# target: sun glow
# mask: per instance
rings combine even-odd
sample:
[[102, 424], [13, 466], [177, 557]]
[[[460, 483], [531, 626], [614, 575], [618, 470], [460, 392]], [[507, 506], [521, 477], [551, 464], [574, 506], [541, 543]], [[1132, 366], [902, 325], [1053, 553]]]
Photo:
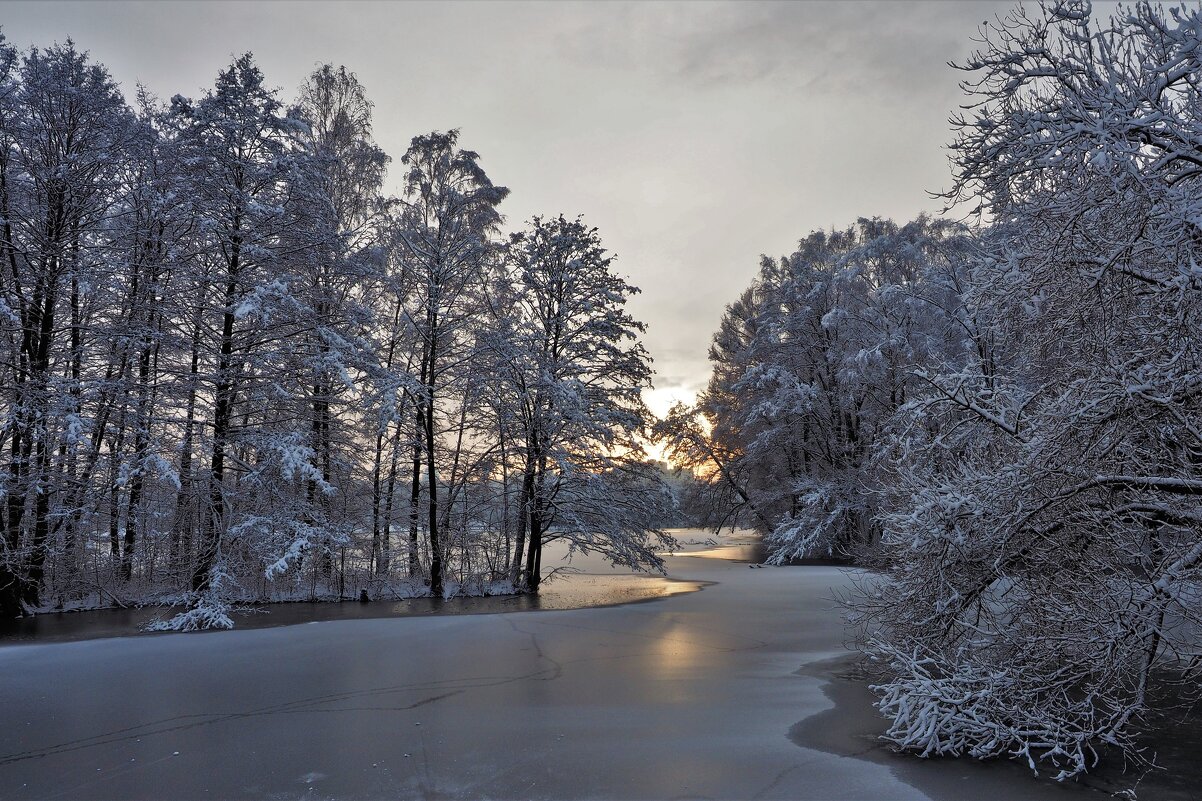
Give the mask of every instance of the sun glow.
[[[697, 391], [684, 387], [659, 387], [643, 390], [642, 396], [644, 402], [653, 415], [659, 418], [664, 417], [675, 403], [692, 404], [696, 402]], [[649, 459], [662, 462], [675, 466], [665, 452], [661, 444], [646, 440], [642, 443]]]

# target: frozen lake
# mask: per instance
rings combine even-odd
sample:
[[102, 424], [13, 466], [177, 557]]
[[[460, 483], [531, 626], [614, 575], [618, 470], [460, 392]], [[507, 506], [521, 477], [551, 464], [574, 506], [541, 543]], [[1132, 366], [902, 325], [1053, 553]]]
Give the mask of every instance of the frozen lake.
[[1018, 765], [916, 760], [890, 754], [874, 739], [881, 726], [859, 685], [832, 677], [846, 666], [843, 629], [831, 593], [849, 582], [847, 571], [833, 567], [750, 568], [737, 560], [745, 551], [722, 548], [705, 556], [675, 555], [667, 560], [671, 577], [699, 584], [659, 600], [598, 608], [346, 620], [202, 634], [175, 634], [0, 646], [0, 799], [333, 798], [907, 799], [1104, 798], [1095, 791], [1035, 781]]

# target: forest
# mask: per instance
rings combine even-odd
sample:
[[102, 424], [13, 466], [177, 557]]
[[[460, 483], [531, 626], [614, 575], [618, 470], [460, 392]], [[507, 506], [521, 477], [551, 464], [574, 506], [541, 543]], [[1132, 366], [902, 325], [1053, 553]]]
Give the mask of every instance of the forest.
[[657, 427], [676, 463], [693, 467], [709, 488], [694, 500], [712, 525], [746, 525], [764, 532], [776, 563], [817, 556], [835, 557], [870, 568], [842, 601], [872, 670], [889, 741], [920, 756], [1014, 757], [1061, 780], [1083, 773], [1110, 747], [1139, 763], [1138, 735], [1152, 713], [1186, 703], [1197, 694], [1202, 598], [1202, 15], [1196, 6], [1168, 9], [1141, 4], [1101, 19], [1084, 3], [1051, 3], [984, 24], [976, 52], [963, 64], [965, 102], [954, 118], [946, 217], [899, 224], [872, 217], [843, 230], [813, 231], [785, 258], [764, 258], [753, 284], [727, 308], [709, 353], [714, 373], [695, 407], [679, 405]]
[[202, 98], [160, 101], [141, 88], [131, 108], [106, 70], [70, 42], [23, 52], [0, 41], [0, 291], [0, 615], [154, 602], [183, 610], [161, 625], [177, 629], [231, 627], [230, 603], [295, 599], [388, 598], [538, 591], [543, 544], [556, 539], [636, 569], [659, 567], [660, 527], [676, 513], [672, 493], [642, 449], [651, 361], [638, 339], [644, 327], [624, 309], [635, 289], [620, 277], [597, 232], [578, 217], [539, 216], [509, 235], [499, 208], [509, 189], [494, 184], [455, 130], [416, 136], [399, 161], [400, 197], [382, 192], [390, 159], [372, 140], [372, 105], [355, 75], [342, 67], [319, 66], [286, 105], [247, 54], [232, 61]]

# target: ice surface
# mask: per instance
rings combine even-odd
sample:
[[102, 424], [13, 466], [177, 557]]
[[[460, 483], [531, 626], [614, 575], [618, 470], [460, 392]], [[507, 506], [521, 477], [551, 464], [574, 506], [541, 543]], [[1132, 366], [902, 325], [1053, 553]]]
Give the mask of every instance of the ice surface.
[[[676, 556], [667, 560], [672, 576], [716, 584], [656, 601], [604, 608], [347, 621], [201, 634], [178, 634], [1, 647], [0, 798], [534, 798], [659, 798], [924, 799], [924, 779], [849, 755], [882, 748], [864, 729], [864, 713], [827, 719], [823, 726], [845, 731], [843, 745], [798, 746], [795, 725], [832, 707], [821, 665], [843, 653], [843, 628], [829, 596], [848, 579], [834, 567], [759, 568], [720, 559]], [[1064, 798], [1064, 790], [1031, 780], [1022, 770], [978, 772], [947, 761], [941, 775], [973, 777], [974, 798]]]

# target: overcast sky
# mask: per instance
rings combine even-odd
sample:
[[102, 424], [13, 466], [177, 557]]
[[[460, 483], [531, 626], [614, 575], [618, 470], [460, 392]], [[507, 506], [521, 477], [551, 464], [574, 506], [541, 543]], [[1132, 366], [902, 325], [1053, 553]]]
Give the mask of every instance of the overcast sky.
[[810, 230], [852, 224], [857, 217], [877, 215], [903, 220], [940, 207], [927, 193], [946, 187], [949, 174], [944, 147], [950, 137], [947, 119], [961, 100], [957, 73], [945, 64], [965, 57], [980, 24], [1011, 3], [652, 3], [128, 2], [7, 2], [0, 17], [7, 38], [21, 47], [72, 38], [107, 67], [129, 95], [139, 81], [160, 97], [200, 95], [233, 56], [249, 50], [287, 101], [317, 62], [344, 64], [357, 73], [375, 104], [376, 139], [397, 160], [414, 134], [460, 127], [462, 146], [479, 152], [489, 177], [513, 191], [503, 208], [512, 229], [534, 214], [582, 214], [618, 256], [618, 270], [643, 290], [633, 310], [649, 327], [646, 343], [655, 359], [657, 392], [649, 400], [658, 412], [672, 395], [689, 397], [708, 379], [707, 348], [725, 305], [750, 283], [761, 254], [784, 255]]

